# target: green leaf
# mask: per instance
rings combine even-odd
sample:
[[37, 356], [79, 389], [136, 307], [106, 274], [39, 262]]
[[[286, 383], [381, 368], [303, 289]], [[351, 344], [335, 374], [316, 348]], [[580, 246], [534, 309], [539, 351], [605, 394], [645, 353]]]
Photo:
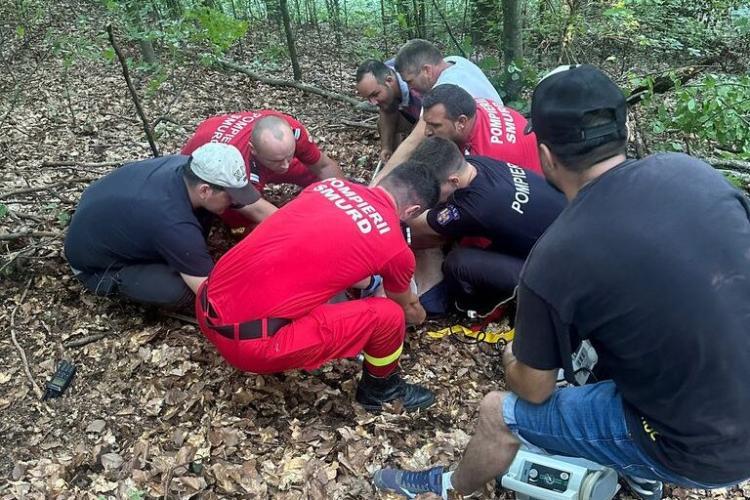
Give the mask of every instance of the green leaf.
[[71, 215], [67, 212], [63, 211], [59, 212], [58, 211], [57, 218], [56, 216], [58, 222], [61, 227], [66, 227], [69, 223], [71, 219]]
[[4, 218], [8, 215], [9, 211], [8, 207], [5, 205], [4, 204], [0, 204], [0, 220]]
[[20, 39], [24, 38], [26, 31], [26, 30], [25, 26], [21, 25], [18, 25], [16, 28], [16, 34], [19, 39]]

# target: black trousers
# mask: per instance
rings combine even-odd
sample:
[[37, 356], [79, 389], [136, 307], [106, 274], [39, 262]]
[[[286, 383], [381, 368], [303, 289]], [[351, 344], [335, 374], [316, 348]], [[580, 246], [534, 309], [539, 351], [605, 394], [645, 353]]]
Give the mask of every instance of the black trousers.
[[175, 309], [190, 306], [194, 300], [194, 294], [177, 271], [163, 263], [152, 263], [131, 265], [116, 269], [110, 269], [92, 273], [80, 272], [76, 276], [87, 289], [98, 296], [120, 296], [137, 302]]
[[473, 309], [483, 313], [488, 312], [499, 302], [512, 295], [514, 289], [517, 285], [524, 259], [489, 250], [469, 247], [456, 247], [448, 253], [442, 267], [445, 281], [450, 295], [462, 309]]

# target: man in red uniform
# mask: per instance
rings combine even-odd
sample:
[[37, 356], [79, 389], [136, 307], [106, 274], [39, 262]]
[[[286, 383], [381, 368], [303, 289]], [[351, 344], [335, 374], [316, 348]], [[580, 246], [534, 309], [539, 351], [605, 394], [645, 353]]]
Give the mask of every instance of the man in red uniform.
[[456, 143], [465, 155], [483, 156], [520, 166], [537, 174], [542, 175], [538, 153], [536, 136], [522, 134], [528, 122], [520, 113], [499, 103], [483, 98], [474, 99], [467, 91], [453, 84], [444, 84], [436, 87], [423, 98], [423, 119], [426, 124], [425, 136], [436, 136], [451, 140]]
[[[190, 154], [201, 145], [211, 142], [231, 144], [241, 151], [246, 163], [247, 175], [251, 183], [260, 193], [267, 183], [292, 183], [303, 187], [319, 180], [334, 177], [343, 177], [343, 173], [337, 163], [330, 158], [317, 147], [303, 125], [292, 117], [273, 110], [258, 110], [211, 117], [201, 123], [194, 134], [182, 149], [182, 154]], [[241, 227], [254, 224], [235, 211], [229, 209], [222, 218], [232, 227]]]
[[[364, 353], [364, 370], [355, 398], [367, 409], [379, 410], [384, 402], [401, 399], [406, 409], [425, 408], [434, 402], [434, 394], [422, 386], [404, 383], [397, 370], [405, 333], [405, 323], [421, 324], [426, 315], [410, 285], [416, 263], [401, 231], [401, 221], [412, 219], [438, 202], [439, 183], [424, 165], [411, 163], [397, 168], [376, 187], [371, 188], [339, 179], [329, 179], [312, 185], [256, 228], [252, 233], [221, 258], [197, 296], [196, 313], [203, 332], [228, 362], [240, 370], [256, 373], [272, 373], [295, 369], [312, 370], [333, 359], [354, 357]], [[374, 297], [332, 304], [330, 299], [375, 274], [382, 276], [386, 298]]]

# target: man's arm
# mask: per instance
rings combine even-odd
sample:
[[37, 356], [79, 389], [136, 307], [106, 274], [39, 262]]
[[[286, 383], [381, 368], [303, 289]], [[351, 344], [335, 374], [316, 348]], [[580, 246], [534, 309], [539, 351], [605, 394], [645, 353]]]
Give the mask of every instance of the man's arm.
[[394, 152], [379, 174], [371, 181], [370, 186], [374, 186], [397, 166], [406, 161], [417, 147], [425, 138], [425, 132], [426, 126], [424, 121], [420, 118], [411, 133], [404, 140]]
[[380, 108], [378, 126], [380, 136], [381, 150], [378, 158], [383, 162], [388, 162], [396, 147], [396, 138], [400, 114], [398, 111], [385, 111]]
[[540, 404], [547, 400], [553, 392], [555, 388], [558, 369], [548, 370], [541, 370], [535, 369], [517, 360], [513, 352], [513, 343], [512, 341], [506, 346], [503, 356], [503, 362], [506, 384], [508, 388], [522, 399], [536, 404]]
[[322, 151], [321, 154], [320, 159], [314, 164], [308, 166], [309, 169], [317, 175], [320, 180], [331, 178], [343, 178], [344, 175], [338, 164], [324, 153]]
[[189, 275], [184, 273], [180, 273], [180, 275], [190, 289], [191, 289], [196, 295], [200, 286], [208, 277], [200, 277]]
[[418, 325], [424, 322], [426, 318], [426, 313], [420, 302], [418, 297], [409, 288], [405, 292], [399, 293], [395, 293], [385, 290], [386, 297], [398, 303], [404, 309], [406, 323], [410, 325]]
[[278, 208], [263, 198], [261, 198], [249, 205], [244, 206], [236, 210], [254, 222], [260, 222], [275, 212]]
[[427, 221], [428, 211], [425, 211], [419, 216], [408, 223], [411, 230], [411, 249], [422, 249], [440, 247], [445, 243], [446, 239], [434, 230]]

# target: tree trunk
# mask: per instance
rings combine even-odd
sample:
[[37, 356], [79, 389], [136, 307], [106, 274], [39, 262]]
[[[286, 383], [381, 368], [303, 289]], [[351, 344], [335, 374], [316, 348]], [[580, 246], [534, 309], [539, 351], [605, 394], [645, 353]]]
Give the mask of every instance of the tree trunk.
[[279, 5], [281, 13], [285, 35], [286, 35], [287, 45], [292, 65], [294, 80], [296, 81], [300, 81], [302, 77], [292, 30], [289, 16], [287, 0], [279, 0]]
[[157, 60], [153, 44], [150, 40], [144, 39], [139, 39], [138, 42], [141, 53], [143, 60], [146, 64], [153, 65], [157, 63]]
[[505, 89], [508, 100], [516, 100], [520, 94], [522, 82], [517, 73], [509, 73], [508, 70], [514, 62], [519, 63], [523, 57], [523, 42], [522, 38], [523, 28], [523, 20], [521, 14], [521, 0], [502, 0], [503, 10], [503, 55], [504, 65], [506, 69], [506, 80]]
[[380, 0], [381, 20], [382, 27], [383, 31], [383, 38], [384, 50], [387, 55], [389, 52], [388, 47], [387, 24], [386, 16], [385, 11], [385, 0]]
[[499, 0], [471, 0], [471, 35], [472, 43], [475, 48], [481, 46], [496, 47], [496, 40], [497, 28], [500, 22], [499, 16], [500, 8]]
[[304, 23], [304, 19], [301, 12], [301, 6], [300, 4], [301, 0], [294, 0], [294, 5], [296, 13], [296, 25], [297, 29], [300, 29]]
[[283, 28], [283, 23], [279, 0], [264, 0], [266, 7], [268, 18], [274, 22], [279, 30], [280, 32]]

